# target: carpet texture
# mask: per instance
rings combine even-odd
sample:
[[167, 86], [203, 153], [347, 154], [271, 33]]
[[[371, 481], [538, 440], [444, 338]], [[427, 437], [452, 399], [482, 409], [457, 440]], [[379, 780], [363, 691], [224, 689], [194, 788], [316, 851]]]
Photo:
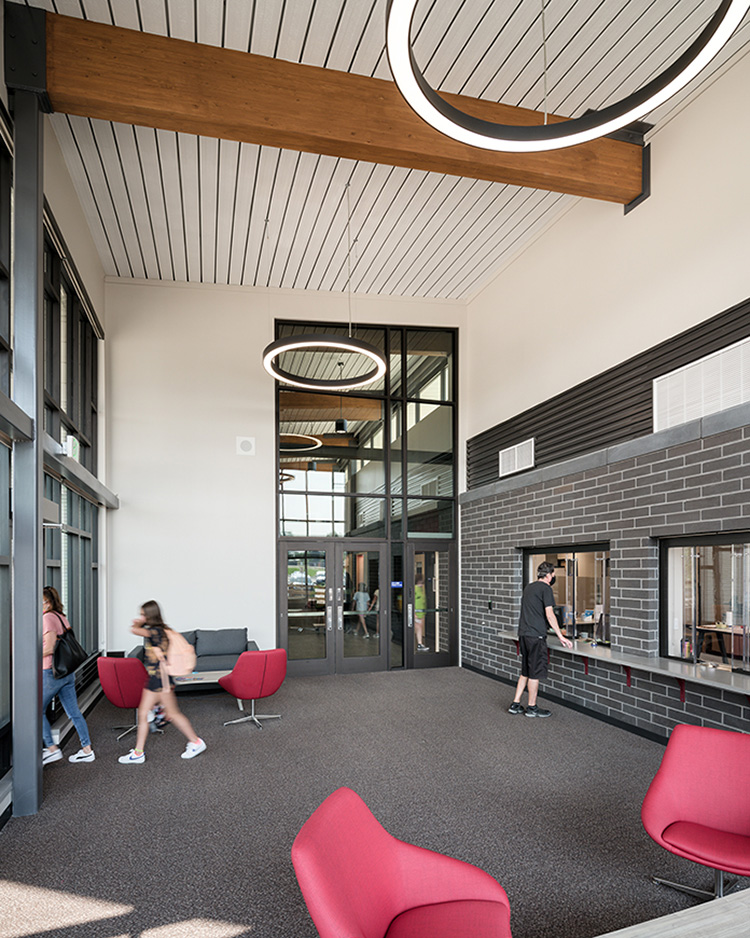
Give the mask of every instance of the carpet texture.
[[[470, 671], [451, 669], [288, 679], [275, 697], [259, 702], [258, 712], [284, 714], [259, 730], [250, 724], [221, 725], [237, 715], [236, 702], [223, 692], [180, 695], [179, 704], [209, 748], [193, 761], [180, 759], [185, 739], [172, 727], [148, 740], [146, 763], [121, 767], [116, 759], [133, 745], [133, 734], [117, 744], [114, 728], [124, 716], [103, 698], [88, 716], [97, 761], [87, 764], [56, 763], [44, 768], [44, 804], [37, 817], [11, 819], [0, 834], [0, 938], [41, 935], [47, 938], [193, 938], [315, 938], [316, 933], [299, 892], [290, 859], [291, 842], [307, 817], [333, 789], [345, 784], [358, 792], [388, 831], [399, 838], [471, 862], [495, 876], [510, 896], [513, 938], [588, 938], [693, 905], [696, 901], [649, 882], [653, 873], [700, 886], [710, 884], [710, 872], [664, 852], [647, 837], [640, 824], [640, 803], [664, 753], [662, 746], [559, 706], [548, 720], [509, 715], [510, 689]], [[66, 756], [78, 750], [77, 738], [64, 745]], [[367, 877], [367, 860], [351, 874]]]

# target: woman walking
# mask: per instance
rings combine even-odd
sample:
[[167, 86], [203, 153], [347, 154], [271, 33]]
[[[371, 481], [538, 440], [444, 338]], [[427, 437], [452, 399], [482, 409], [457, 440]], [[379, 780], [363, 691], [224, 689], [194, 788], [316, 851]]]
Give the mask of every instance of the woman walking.
[[169, 644], [169, 636], [172, 631], [163, 621], [161, 611], [157, 602], [151, 600], [143, 604], [139, 617], [133, 620], [131, 632], [144, 638], [145, 662], [148, 678], [142, 694], [138, 709], [136, 745], [128, 754], [119, 758], [120, 764], [140, 764], [145, 762], [144, 745], [149, 732], [148, 714], [157, 704], [161, 704], [165, 717], [179, 729], [188, 740], [187, 746], [181, 755], [182, 759], [190, 759], [205, 751], [206, 743], [196, 735], [190, 722], [179, 709], [175, 700], [174, 683], [161, 664], [165, 659]]
[[62, 760], [63, 754], [59, 747], [54, 744], [50, 725], [46, 713], [47, 708], [54, 697], [58, 697], [66, 713], [73, 723], [79, 738], [81, 746], [80, 750], [69, 758], [69, 762], [93, 762], [96, 757], [91, 745], [87, 724], [78, 705], [75, 687], [75, 675], [72, 673], [64, 677], [56, 678], [53, 673], [53, 658], [54, 648], [58, 638], [70, 625], [63, 612], [63, 607], [57, 589], [48, 586], [43, 588], [43, 681], [42, 718], [44, 747], [42, 757], [43, 765]]

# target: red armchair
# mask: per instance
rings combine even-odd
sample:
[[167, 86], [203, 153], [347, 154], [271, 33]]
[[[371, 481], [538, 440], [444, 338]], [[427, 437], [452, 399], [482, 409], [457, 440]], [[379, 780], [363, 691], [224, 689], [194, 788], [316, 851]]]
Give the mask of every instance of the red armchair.
[[285, 678], [287, 667], [287, 655], [284, 649], [246, 651], [240, 655], [231, 673], [218, 679], [220, 686], [237, 699], [239, 709], [244, 710], [242, 701], [251, 700], [251, 713], [235, 720], [226, 721], [223, 725], [253, 721], [258, 728], [262, 728], [261, 720], [280, 719], [281, 714], [256, 714], [255, 707], [256, 699], [267, 697], [277, 692]]
[[292, 861], [305, 902], [321, 938], [505, 938], [511, 937], [509, 903], [505, 891], [492, 877], [475, 866], [396, 839], [381, 826], [358, 795], [349, 788], [340, 788], [328, 797], [303, 825], [292, 846]]
[[99, 678], [104, 694], [113, 705], [125, 709], [135, 709], [134, 723], [126, 727], [120, 726], [115, 729], [126, 729], [117, 739], [119, 740], [137, 727], [137, 709], [147, 678], [147, 672], [142, 662], [137, 658], [105, 657], [98, 657], [97, 662]]
[[648, 790], [642, 806], [642, 820], [645, 830], [654, 841], [673, 854], [714, 869], [714, 887], [712, 891], [697, 889], [653, 877], [653, 881], [701, 898], [715, 898], [726, 894], [723, 872], [750, 877], [750, 734], [679, 724], [671, 734], [661, 765]]

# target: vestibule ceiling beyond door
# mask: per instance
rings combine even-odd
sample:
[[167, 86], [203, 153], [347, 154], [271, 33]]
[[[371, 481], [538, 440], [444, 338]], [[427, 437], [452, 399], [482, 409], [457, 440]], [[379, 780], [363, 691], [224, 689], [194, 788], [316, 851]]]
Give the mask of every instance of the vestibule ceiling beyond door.
[[[338, 291], [347, 290], [347, 200], [351, 208], [352, 290], [382, 295], [457, 299], [469, 297], [572, 203], [576, 196], [476, 179], [53, 113], [51, 119], [108, 275], [136, 278]], [[139, 31], [391, 81], [384, 43], [385, 0], [26, 0], [26, 6]], [[717, 10], [718, 0], [671, 0], [656, 4], [638, 0], [613, 5], [602, 0], [547, 0], [548, 111], [573, 117], [629, 94], [675, 59]], [[544, 108], [542, 39], [539, 0], [426, 0], [417, 7], [414, 50], [430, 84], [441, 90], [538, 110]], [[658, 127], [741, 53], [750, 41], [747, 17], [716, 60], [686, 89], [646, 119]]]

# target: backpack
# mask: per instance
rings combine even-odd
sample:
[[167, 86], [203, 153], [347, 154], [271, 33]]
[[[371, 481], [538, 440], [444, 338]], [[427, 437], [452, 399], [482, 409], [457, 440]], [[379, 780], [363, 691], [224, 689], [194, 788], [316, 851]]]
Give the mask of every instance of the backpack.
[[167, 632], [169, 643], [165, 658], [165, 667], [168, 674], [174, 677], [183, 677], [191, 674], [195, 668], [196, 660], [196, 654], [194, 646], [189, 643], [182, 634], [169, 628]]

